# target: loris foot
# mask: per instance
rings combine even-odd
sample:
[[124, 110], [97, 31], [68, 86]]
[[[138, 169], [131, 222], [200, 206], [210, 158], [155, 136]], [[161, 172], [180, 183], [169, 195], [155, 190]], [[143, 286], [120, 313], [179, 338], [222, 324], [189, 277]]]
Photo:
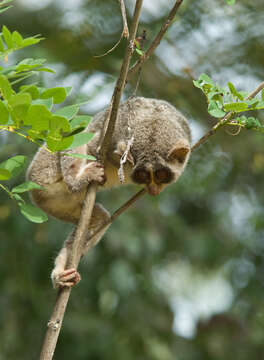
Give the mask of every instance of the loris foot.
[[89, 179], [89, 181], [93, 181], [97, 182], [101, 185], [103, 185], [105, 183], [106, 179], [105, 172], [104, 174], [104, 169], [103, 165], [98, 162], [91, 162], [87, 164], [84, 169], [84, 173], [86, 173]]
[[60, 272], [59, 273], [53, 272], [52, 275], [51, 275], [54, 288], [65, 287], [63, 286], [70, 287], [71, 287], [77, 284], [81, 280], [81, 276], [80, 275], [75, 268], [70, 268], [72, 269], [67, 269]]

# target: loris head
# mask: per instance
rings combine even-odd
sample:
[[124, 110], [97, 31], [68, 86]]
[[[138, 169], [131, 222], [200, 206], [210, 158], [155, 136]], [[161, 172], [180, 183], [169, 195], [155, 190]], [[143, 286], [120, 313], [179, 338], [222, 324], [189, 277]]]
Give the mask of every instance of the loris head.
[[134, 167], [131, 177], [132, 181], [137, 184], [145, 185], [147, 190], [150, 195], [159, 195], [162, 190], [168, 185], [177, 181], [177, 180], [183, 171], [186, 164], [189, 156], [190, 148], [189, 144], [185, 140], [180, 140], [171, 148], [166, 157], [164, 157], [157, 153], [152, 154], [151, 158], [147, 158], [141, 159], [138, 164]]
[[129, 106], [124, 111], [133, 112], [130, 116], [130, 125], [134, 139], [128, 158], [133, 167], [131, 174], [131, 181], [137, 184], [144, 185], [150, 195], [157, 195], [168, 185], [176, 181], [184, 170], [190, 154], [190, 148], [191, 138], [190, 129], [187, 121], [180, 112], [167, 102], [161, 100], [142, 98], [140, 97], [129, 100]]

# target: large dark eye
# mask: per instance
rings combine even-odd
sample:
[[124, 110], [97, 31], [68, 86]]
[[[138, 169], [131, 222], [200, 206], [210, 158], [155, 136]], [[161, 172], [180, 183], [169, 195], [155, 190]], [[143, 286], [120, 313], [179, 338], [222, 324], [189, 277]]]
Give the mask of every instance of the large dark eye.
[[155, 171], [154, 175], [155, 181], [155, 183], [169, 183], [172, 179], [172, 175], [169, 169], [163, 168]]
[[147, 171], [143, 169], [139, 169], [134, 172], [133, 177], [134, 182], [139, 183], [143, 183], [145, 184], [150, 183], [151, 179], [150, 173]]

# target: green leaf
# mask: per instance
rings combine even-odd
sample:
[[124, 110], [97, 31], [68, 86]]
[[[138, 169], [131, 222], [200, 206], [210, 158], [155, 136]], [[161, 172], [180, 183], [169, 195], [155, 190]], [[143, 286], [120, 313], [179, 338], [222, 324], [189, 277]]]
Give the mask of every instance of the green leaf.
[[22, 204], [23, 202], [24, 204], [24, 202], [23, 198], [19, 195], [14, 193], [13, 195], [13, 199], [14, 199], [18, 202]]
[[25, 182], [17, 186], [12, 189], [12, 193], [23, 193], [34, 189], [45, 190], [43, 187], [33, 182], [29, 181], [27, 182]]
[[26, 71], [30, 70], [35, 69], [38, 67], [42, 66], [46, 61], [46, 59], [38, 58], [39, 59], [27, 58], [25, 59], [24, 59], [20, 62], [17, 64], [16, 69], [17, 72]]
[[95, 161], [97, 160], [94, 156], [90, 155], [81, 154], [73, 153], [63, 153], [64, 156], [76, 157], [77, 158], [86, 159]]
[[71, 130], [70, 125], [67, 118], [62, 116], [54, 115], [53, 114], [50, 123], [50, 131], [46, 140], [48, 148], [53, 151], [58, 151], [63, 150], [67, 148], [72, 144], [73, 140], [73, 136], [70, 136], [66, 138], [63, 138], [63, 134], [68, 132]]
[[34, 130], [40, 131], [49, 130], [50, 128], [50, 122], [52, 115], [48, 109], [43, 105], [34, 104], [29, 107], [25, 121], [24, 120], [25, 125], [31, 125]]
[[225, 116], [225, 112], [221, 109], [216, 101], [210, 101], [209, 105], [208, 106], [208, 110], [209, 114], [213, 116], [213, 117], [220, 118], [224, 116]]
[[48, 220], [46, 213], [45, 213], [40, 209], [30, 204], [22, 204], [20, 203], [19, 205], [21, 213], [29, 220], [35, 223], [42, 223]]
[[200, 82], [198, 81], [200, 80], [193, 80], [193, 83], [195, 87], [202, 89], [202, 86]]
[[26, 115], [31, 102], [31, 98], [30, 94], [26, 93], [18, 93], [18, 94], [11, 96], [8, 102], [8, 103], [11, 107], [13, 111], [12, 115], [13, 115], [21, 119], [25, 117]]
[[261, 98], [263, 102], [264, 100], [264, 89], [262, 89], [261, 94]]
[[76, 135], [84, 131], [85, 129], [85, 127], [78, 127], [73, 129], [69, 132], [61, 134], [64, 136], [62, 137], [67, 137], [71, 136]]
[[67, 149], [72, 144], [73, 140], [73, 136], [72, 136], [65, 138], [61, 138], [63, 137], [57, 134], [52, 134], [47, 137], [46, 141], [48, 149], [49, 149], [54, 152], [57, 151], [59, 151]]
[[65, 90], [67, 94], [67, 96], [70, 95], [71, 91], [72, 91], [72, 87], [64, 87]]
[[14, 91], [13, 91], [11, 86], [6, 76], [2, 75], [0, 75], [0, 89], [2, 94], [4, 98], [5, 99], [7, 100], [13, 95]]
[[257, 119], [253, 117], [248, 117], [250, 118], [246, 118], [245, 125], [245, 126], [247, 129], [258, 128], [262, 127], [262, 126], [258, 119]]
[[41, 95], [41, 99], [47, 99], [52, 97], [53, 99], [53, 103], [56, 104], [63, 102], [66, 99], [67, 93], [65, 89], [66, 88], [60, 87], [55, 87], [57, 88], [53, 88], [45, 90]]
[[58, 130], [63, 136], [63, 132], [67, 132], [71, 130], [71, 128], [69, 122], [67, 118], [63, 116], [59, 116], [54, 114], [52, 116], [50, 129], [53, 133], [53, 131], [57, 132]]
[[248, 104], [244, 102], [239, 102], [235, 103], [226, 103], [224, 106], [225, 111], [229, 111], [238, 112], [246, 111], [248, 108]]
[[44, 131], [40, 131], [32, 129], [31, 129], [27, 131], [27, 136], [28, 134], [29, 138], [34, 139], [39, 139], [44, 140], [46, 139], [46, 135]]
[[134, 44], [135, 44], [137, 49], [141, 49], [141, 47], [139, 41], [135, 40], [134, 39]]
[[73, 142], [69, 148], [69, 149], [73, 149], [82, 145], [86, 144], [93, 138], [94, 134], [95, 133], [78, 133], [80, 134], [74, 135], [74, 139]]
[[2, 13], [12, 7], [12, 5], [7, 7], [6, 7], [0, 10], [0, 13]]
[[8, 49], [12, 49], [13, 47], [13, 42], [11, 33], [5, 25], [2, 28], [2, 34], [4, 38], [5, 42], [7, 45]]
[[251, 110], [255, 108], [259, 103], [261, 103], [261, 101], [260, 101], [256, 98], [252, 98], [254, 99], [245, 100], [245, 101], [249, 106]]
[[6, 170], [8, 169], [0, 168], [0, 181], [7, 180], [11, 177], [11, 175], [10, 171]]
[[23, 104], [28, 104], [28, 106], [31, 102], [31, 98], [30, 94], [26, 93], [17, 93], [19, 94], [12, 95], [9, 100], [8, 102], [10, 106], [14, 107]]
[[137, 48], [135, 48], [135, 51], [141, 56], [145, 55], [143, 54], [145, 53], [141, 50]]
[[48, 72], [53, 74], [57, 73], [55, 71], [51, 69], [46, 67], [41, 67], [43, 68], [39, 68], [35, 69], [35, 71], [42, 72]]
[[237, 0], [226, 0], [226, 3], [229, 5], [234, 5], [236, 1]]
[[261, 110], [259, 109], [264, 109], [264, 101], [259, 101], [256, 107], [256, 109]]
[[2, 0], [0, 4], [1, 7], [13, 1], [14, 0]]
[[19, 155], [8, 159], [0, 164], [0, 168], [8, 170], [11, 174], [11, 177], [14, 177], [18, 175], [23, 169], [26, 162], [26, 157], [21, 155]]
[[236, 89], [234, 85], [230, 82], [228, 82], [228, 86], [231, 93], [235, 98], [237, 98], [242, 101], [244, 100], [244, 98]]
[[80, 115], [75, 117], [70, 121], [71, 128], [73, 129], [77, 127], [87, 127], [87, 126], [90, 122], [92, 119], [92, 117], [90, 116], [84, 115]]
[[207, 74], [203, 73], [202, 73], [199, 78], [198, 80], [203, 82], [204, 84], [208, 84], [214, 86], [214, 82], [213, 81]]
[[40, 41], [44, 39], [45, 38], [37, 38], [37, 36], [39, 36], [40, 35], [37, 35], [35, 37], [31, 37], [24, 39], [21, 45], [23, 47], [25, 47], [39, 43]]
[[12, 38], [13, 42], [18, 46], [16, 47], [20, 47], [21, 46], [23, 41], [23, 37], [20, 35], [18, 31], [14, 31], [12, 34]]
[[32, 100], [32, 104], [43, 105], [49, 110], [51, 110], [53, 106], [53, 98], [48, 98], [50, 99], [37, 99], [33, 101]]
[[220, 90], [220, 88], [214, 85], [214, 83], [211, 78], [207, 75], [205, 74], [201, 74], [198, 80], [194, 80], [193, 82], [194, 86], [201, 89], [205, 94], [207, 97], [212, 91], [215, 92], [217, 91], [218, 93], [221, 91], [222, 93], [222, 89]]
[[245, 91], [241, 91], [239, 92], [244, 99], [248, 97], [249, 96], [249, 92]]
[[61, 108], [54, 113], [57, 115], [65, 116], [68, 120], [70, 120], [78, 113], [79, 109], [79, 105], [72, 105], [68, 106]]
[[0, 100], [0, 124], [3, 125], [7, 124], [9, 119], [9, 113], [6, 107], [6, 106], [3, 101]]
[[5, 50], [4, 44], [0, 35], [0, 52], [4, 52]]
[[20, 87], [20, 93], [28, 93], [30, 94], [32, 99], [34, 100], [38, 98], [39, 98], [39, 91], [37, 87], [38, 86], [32, 85], [25, 85]]

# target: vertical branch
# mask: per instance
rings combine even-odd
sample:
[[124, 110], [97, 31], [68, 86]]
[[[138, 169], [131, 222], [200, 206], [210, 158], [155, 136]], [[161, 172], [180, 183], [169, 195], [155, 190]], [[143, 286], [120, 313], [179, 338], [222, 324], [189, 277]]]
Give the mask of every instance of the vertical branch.
[[148, 60], [150, 56], [154, 53], [155, 49], [157, 48], [168, 29], [171, 25], [177, 12], [183, 1], [184, 0], [176, 0], [176, 1], [170, 12], [157, 35], [148, 49], [142, 57], [129, 69], [128, 76], [129, 76], [136, 72], [141, 66], [144, 62]]
[[[126, 82], [129, 65], [134, 48], [134, 42], [139, 21], [139, 17], [143, 1], [144, 0], [137, 0], [133, 17], [130, 34], [120, 73], [119, 77], [116, 84], [112, 98], [109, 117], [106, 120], [106, 131], [102, 141], [100, 152], [102, 160], [104, 160], [113, 134], [118, 113], [118, 109], [122, 93]], [[40, 360], [51, 360], [53, 357], [65, 312], [71, 291], [71, 288], [65, 287], [59, 290], [57, 298], [50, 321], [48, 323], [48, 327], [42, 347], [40, 358]], [[88, 188], [81, 214], [80, 220], [77, 227], [75, 237], [72, 246], [72, 250], [68, 260], [67, 267], [73, 267], [77, 268], [80, 260], [85, 242], [86, 231], [89, 225], [96, 196], [97, 186], [96, 184], [91, 184]]]
[[135, 7], [133, 18], [133, 21], [131, 26], [130, 33], [126, 49], [124, 58], [120, 72], [120, 74], [116, 84], [112, 98], [111, 105], [111, 112], [106, 120], [106, 124], [107, 130], [103, 139], [101, 146], [101, 150], [100, 150], [102, 158], [104, 159], [107, 150], [111, 140], [114, 130], [116, 121], [118, 114], [118, 110], [122, 93], [126, 82], [130, 62], [134, 49], [134, 43], [138, 26], [140, 12], [142, 6], [143, 0], [137, 0]]
[[[51, 360], [53, 357], [55, 351], [58, 338], [62, 324], [67, 305], [71, 292], [71, 287], [63, 287], [58, 290], [56, 302], [50, 319], [47, 325], [48, 326], [42, 347], [40, 356], [40, 360]], [[77, 268], [81, 257], [83, 244], [84, 244], [85, 240], [86, 229], [88, 228], [93, 209], [96, 196], [97, 184], [91, 184], [88, 189], [81, 213], [81, 216], [76, 230], [76, 234], [72, 246], [72, 250], [69, 256], [67, 267], [73, 267]]]
[[123, 22], [123, 29], [122, 36], [126, 37], [124, 38], [129, 38], [129, 33], [127, 21], [126, 15], [126, 11], [124, 3], [124, 0], [119, 0], [121, 11]]

